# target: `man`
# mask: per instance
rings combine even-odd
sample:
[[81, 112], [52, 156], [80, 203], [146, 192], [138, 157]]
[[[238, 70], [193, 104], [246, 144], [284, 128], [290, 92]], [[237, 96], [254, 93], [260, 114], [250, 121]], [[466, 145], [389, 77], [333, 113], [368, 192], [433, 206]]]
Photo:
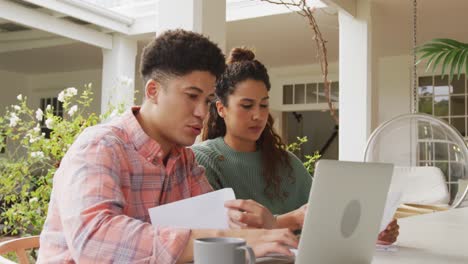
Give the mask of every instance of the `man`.
[[141, 60], [141, 73], [145, 83], [145, 99], [141, 107], [134, 107], [120, 118], [107, 124], [88, 128], [79, 136], [64, 157], [54, 177], [54, 182], [48, 214], [41, 236], [38, 263], [173, 263], [190, 261], [193, 257], [193, 240], [200, 237], [228, 236], [244, 238], [254, 249], [257, 256], [272, 252], [292, 255], [287, 246], [297, 247], [298, 240], [288, 229], [266, 230], [255, 229], [247, 230], [191, 230], [175, 228], [154, 228], [149, 222], [148, 208], [202, 194], [212, 190], [204, 175], [204, 169], [196, 164], [192, 151], [184, 147], [193, 144], [202, 127], [202, 121], [207, 113], [209, 104], [213, 98], [215, 82], [225, 68], [224, 57], [218, 47], [200, 34], [179, 30], [166, 32], [155, 39], [144, 49]]

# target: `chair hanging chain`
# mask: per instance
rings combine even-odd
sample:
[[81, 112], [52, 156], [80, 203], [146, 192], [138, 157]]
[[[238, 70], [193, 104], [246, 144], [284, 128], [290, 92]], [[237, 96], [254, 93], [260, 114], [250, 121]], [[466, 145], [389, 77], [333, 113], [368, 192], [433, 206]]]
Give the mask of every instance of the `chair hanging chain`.
[[418, 81], [417, 68], [416, 62], [417, 62], [416, 50], [417, 44], [417, 0], [413, 0], [413, 61], [412, 88], [412, 95], [413, 99], [412, 104], [411, 110], [412, 108], [412, 114], [417, 113], [417, 106], [418, 102], [417, 93], [417, 85]]

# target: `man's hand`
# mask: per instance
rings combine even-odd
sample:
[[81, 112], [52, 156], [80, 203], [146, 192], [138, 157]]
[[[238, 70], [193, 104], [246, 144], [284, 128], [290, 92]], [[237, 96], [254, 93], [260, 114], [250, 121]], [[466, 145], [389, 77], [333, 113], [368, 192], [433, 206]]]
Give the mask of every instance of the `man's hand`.
[[260, 229], [250, 229], [248, 230], [243, 230], [245, 234], [243, 238], [247, 241], [247, 244], [251, 246], [254, 251], [256, 256], [260, 257], [270, 253], [276, 253], [283, 254], [289, 256], [294, 256], [294, 253], [290, 251], [290, 248], [297, 248], [299, 242], [297, 237], [288, 229], [276, 229], [270, 230]]
[[257, 228], [272, 229], [277, 227], [275, 218], [272, 214], [267, 208], [260, 204], [252, 200], [243, 200], [239, 199], [225, 202], [225, 207], [229, 208], [228, 215], [230, 220], [229, 224], [231, 228]]
[[263, 229], [233, 229], [223, 230], [201, 229], [193, 229], [190, 235], [190, 238], [177, 263], [185, 263], [193, 260], [193, 250], [194, 240], [199, 238], [214, 237], [238, 237], [246, 240], [247, 245], [251, 246], [257, 257], [261, 257], [271, 253], [283, 254], [288, 256], [292, 256], [295, 254], [290, 251], [290, 248], [298, 248], [298, 239], [289, 229], [275, 229], [271, 230]]
[[385, 245], [389, 245], [394, 243], [396, 241], [399, 234], [399, 226], [396, 219], [394, 219], [387, 225], [386, 229], [381, 232], [378, 236], [377, 244]]

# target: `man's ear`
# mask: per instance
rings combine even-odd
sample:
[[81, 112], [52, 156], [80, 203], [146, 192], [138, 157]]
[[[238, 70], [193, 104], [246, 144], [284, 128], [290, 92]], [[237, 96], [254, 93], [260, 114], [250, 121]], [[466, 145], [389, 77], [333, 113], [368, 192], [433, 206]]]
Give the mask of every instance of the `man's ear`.
[[158, 102], [158, 98], [161, 92], [161, 90], [162, 88], [160, 83], [153, 79], [149, 79], [146, 84], [145, 87], [145, 98], [154, 102], [157, 104]]
[[218, 114], [221, 118], [224, 118], [225, 116], [225, 108], [224, 106], [220, 100], [217, 100], [216, 103], [216, 107]]

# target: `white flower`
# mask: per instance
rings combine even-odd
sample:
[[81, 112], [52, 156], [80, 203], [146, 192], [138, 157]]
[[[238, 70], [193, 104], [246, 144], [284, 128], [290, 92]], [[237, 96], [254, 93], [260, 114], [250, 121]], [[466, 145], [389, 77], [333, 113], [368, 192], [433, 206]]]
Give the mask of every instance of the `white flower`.
[[18, 111], [22, 108], [21, 107], [17, 105], [13, 105], [12, 107], [16, 110]]
[[126, 85], [129, 86], [133, 85], [133, 79], [129, 78], [128, 78], [126, 82]]
[[120, 76], [119, 75], [118, 80], [120, 83], [125, 85], [125, 83], [127, 79], [127, 77], [125, 76]]
[[15, 113], [11, 113], [10, 119], [10, 123], [9, 126], [11, 127], [15, 127], [20, 119]]
[[73, 87], [69, 87], [59, 93], [58, 98], [59, 101], [62, 102], [64, 102], [66, 98], [67, 99], [76, 95], [77, 95], [77, 89]]
[[65, 98], [65, 92], [63, 91], [61, 91], [58, 96], [58, 101], [63, 102], [64, 102]]
[[17, 97], [17, 98], [20, 102], [23, 98], [22, 94], [19, 94]]
[[46, 112], [53, 110], [52, 109], [52, 107], [49, 103], [46, 108]]
[[39, 124], [37, 124], [32, 130], [32, 132], [27, 134], [26, 137], [29, 137], [29, 143], [33, 143], [41, 139], [40, 132], [41, 134], [41, 127], [40, 129]]
[[45, 122], [47, 128], [52, 129], [53, 129], [54, 124], [54, 120], [52, 118], [48, 118]]
[[67, 95], [69, 96], [67, 97], [71, 97], [77, 95], [77, 89], [74, 87], [70, 87], [65, 90]]
[[78, 107], [77, 105], [73, 105], [69, 110], [68, 113], [70, 116], [74, 116], [72, 115], [77, 111]]
[[29, 138], [29, 143], [33, 143], [39, 140], [41, 138], [37, 137], [32, 136], [34, 135], [29, 135], [30, 139]]
[[36, 134], [39, 134], [41, 131], [41, 129], [38, 123], [36, 126], [36, 127], [33, 128], [33, 132]]
[[126, 76], [120, 76], [119, 78], [119, 82], [124, 86], [131, 86], [133, 84], [133, 80], [130, 78]]
[[17, 124], [17, 120], [15, 119], [10, 119], [10, 123], [9, 126], [11, 127], [15, 127]]
[[32, 158], [44, 158], [44, 153], [41, 151], [37, 151], [35, 152], [31, 152], [31, 154], [30, 154]]
[[38, 121], [42, 121], [43, 117], [43, 113], [42, 109], [39, 108], [37, 109], [35, 115], [36, 113], [36, 118]]
[[109, 119], [111, 119], [117, 116], [118, 114], [118, 110], [116, 109], [114, 109], [109, 116]]
[[30, 203], [38, 202], [38, 198], [36, 197], [34, 197], [30, 199], [29, 202]]

